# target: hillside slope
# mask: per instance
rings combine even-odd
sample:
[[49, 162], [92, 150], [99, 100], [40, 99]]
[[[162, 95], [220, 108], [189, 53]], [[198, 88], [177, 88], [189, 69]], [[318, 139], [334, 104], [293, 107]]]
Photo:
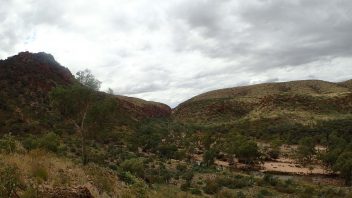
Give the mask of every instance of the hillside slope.
[[212, 91], [196, 96], [176, 107], [173, 112], [173, 117], [177, 120], [182, 122], [203, 124], [210, 125], [223, 124], [237, 122], [241, 120], [253, 121], [267, 119], [298, 123], [305, 125], [311, 124], [319, 120], [324, 120], [345, 118], [350, 116], [352, 112], [352, 92], [351, 81], [339, 83], [335, 83], [317, 80], [306, 80], [302, 81], [297, 81], [277, 83], [269, 83], [231, 88]]
[[[10, 57], [5, 60], [0, 60], [0, 134], [10, 132], [14, 133], [39, 132], [45, 130], [51, 129], [56, 125], [61, 123], [60, 118], [52, 111], [50, 103], [49, 94], [54, 87], [61, 86], [68, 86], [77, 83], [74, 77], [68, 69], [62, 66], [56, 61], [52, 55], [42, 52], [38, 53], [22, 52], [17, 55]], [[124, 125], [132, 123], [146, 118], [155, 117], [168, 117], [171, 112], [171, 108], [166, 105], [122, 96], [115, 96], [118, 101], [118, 109], [119, 115], [120, 123]]]

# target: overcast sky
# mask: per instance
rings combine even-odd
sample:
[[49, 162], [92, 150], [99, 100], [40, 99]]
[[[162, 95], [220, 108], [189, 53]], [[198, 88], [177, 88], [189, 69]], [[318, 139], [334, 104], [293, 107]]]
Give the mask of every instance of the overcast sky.
[[221, 88], [259, 83], [306, 79], [319, 79], [333, 81], [352, 79], [352, 0], [182, 0], [0, 0], [0, 60], [23, 51], [39, 52], [44, 51], [53, 55], [57, 61], [70, 69], [73, 74], [88, 67], [102, 83], [102, 90], [112, 88], [116, 94], [132, 96], [166, 103], [173, 107], [186, 99], [206, 91]]

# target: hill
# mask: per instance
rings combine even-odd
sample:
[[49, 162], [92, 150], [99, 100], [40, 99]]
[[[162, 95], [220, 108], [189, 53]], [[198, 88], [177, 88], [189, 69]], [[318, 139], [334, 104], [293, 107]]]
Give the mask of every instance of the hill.
[[[50, 104], [49, 93], [54, 87], [61, 86], [69, 86], [77, 83], [74, 77], [68, 69], [62, 66], [56, 61], [52, 55], [42, 52], [38, 53], [22, 52], [17, 55], [10, 57], [5, 60], [0, 60], [0, 133], [12, 132], [17, 134], [31, 131], [31, 133], [51, 129], [62, 123], [59, 117], [53, 111]], [[152, 102], [121, 96], [115, 96], [118, 103], [118, 109], [119, 115], [116, 119], [120, 120], [120, 125], [133, 125], [134, 122], [152, 117], [168, 117], [172, 110], [166, 105], [159, 103]], [[108, 94], [96, 92], [97, 94], [107, 95]]]
[[320, 120], [325, 120], [338, 119], [350, 117], [352, 110], [352, 96], [351, 81], [347, 81], [342, 83], [335, 83], [317, 80], [306, 80], [302, 81], [298, 81], [275, 83], [269, 83], [223, 89], [208, 92], [194, 97], [176, 107], [173, 112], [173, 117], [177, 120], [182, 122], [204, 124], [208, 125], [227, 124], [245, 120], [253, 122], [260, 120], [276, 120], [277, 125], [283, 121], [290, 123], [297, 123], [305, 125], [310, 125]]

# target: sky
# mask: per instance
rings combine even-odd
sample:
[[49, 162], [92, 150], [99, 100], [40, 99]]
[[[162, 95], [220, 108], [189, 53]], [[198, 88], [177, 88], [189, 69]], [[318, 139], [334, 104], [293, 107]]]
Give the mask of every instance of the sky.
[[0, 60], [22, 51], [39, 52], [43, 51], [52, 54], [61, 65], [69, 68], [72, 73], [88, 68], [102, 83], [102, 90], [113, 89], [115, 94], [131, 96], [166, 103], [172, 107], [198, 94], [215, 89], [261, 83], [308, 79], [318, 79], [336, 82], [352, 79], [352, 0], [191, 0], [34, 0], [0, 0]]

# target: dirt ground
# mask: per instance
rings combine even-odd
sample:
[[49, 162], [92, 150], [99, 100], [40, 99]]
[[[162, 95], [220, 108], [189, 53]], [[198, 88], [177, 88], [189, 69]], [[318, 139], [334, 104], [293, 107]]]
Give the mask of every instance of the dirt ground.
[[[318, 164], [314, 164], [304, 167], [298, 163], [291, 157], [293, 152], [297, 149], [297, 145], [283, 145], [281, 148], [281, 152], [283, 157], [281, 157], [274, 161], [265, 161], [260, 167], [260, 172], [273, 172], [291, 175], [327, 175], [332, 174], [322, 166]], [[229, 162], [220, 160], [215, 160], [215, 164], [219, 167], [229, 167]], [[202, 161], [202, 154], [195, 154], [193, 157], [194, 160], [199, 163]], [[320, 152], [325, 150], [325, 148], [321, 146], [317, 146], [316, 149], [319, 153]], [[237, 169], [245, 165], [236, 162]], [[267, 146], [262, 144], [261, 144], [261, 146]]]

